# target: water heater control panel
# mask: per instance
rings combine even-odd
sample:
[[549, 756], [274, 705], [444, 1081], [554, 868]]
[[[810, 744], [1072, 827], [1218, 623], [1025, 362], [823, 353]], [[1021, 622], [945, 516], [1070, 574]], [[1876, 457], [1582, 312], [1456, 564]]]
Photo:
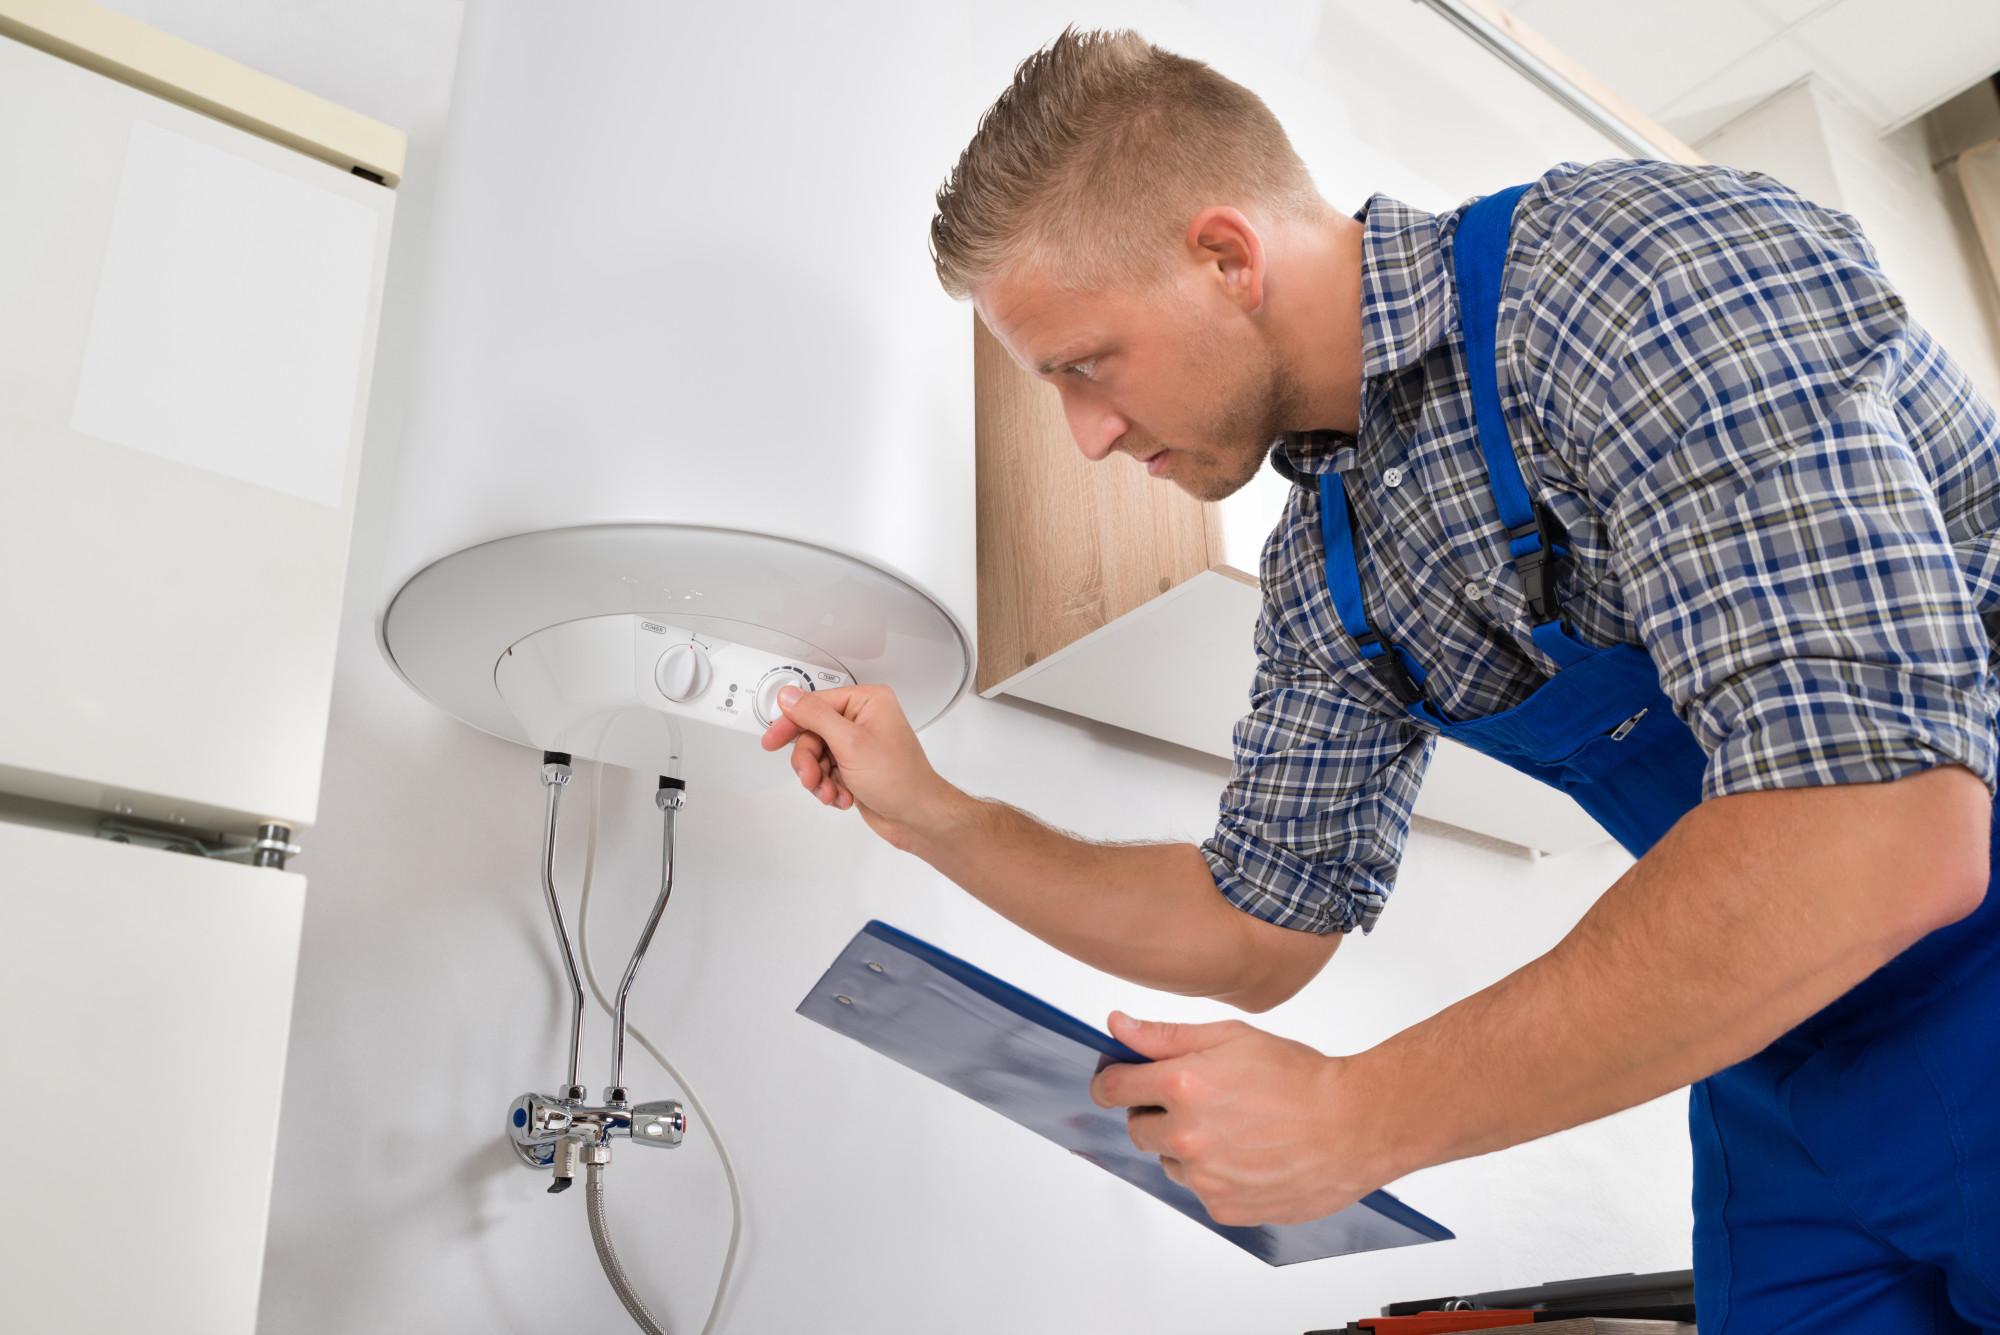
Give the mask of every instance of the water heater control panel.
[[814, 692], [852, 684], [854, 678], [836, 659], [802, 641], [758, 626], [712, 617], [681, 623], [667, 617], [612, 613], [562, 622], [521, 637], [505, 650], [494, 669], [494, 685], [531, 745], [637, 769], [750, 791], [784, 780], [790, 772], [783, 755], [763, 751], [758, 741], [780, 714], [778, 697], [787, 686]]
[[788, 685], [808, 692], [852, 684], [850, 675], [820, 660], [824, 655], [770, 652], [727, 640], [704, 630], [689, 630], [657, 618], [637, 617], [635, 651], [642, 695], [648, 684], [658, 698], [649, 702], [663, 711], [688, 714], [705, 722], [761, 733], [780, 717], [778, 695]]

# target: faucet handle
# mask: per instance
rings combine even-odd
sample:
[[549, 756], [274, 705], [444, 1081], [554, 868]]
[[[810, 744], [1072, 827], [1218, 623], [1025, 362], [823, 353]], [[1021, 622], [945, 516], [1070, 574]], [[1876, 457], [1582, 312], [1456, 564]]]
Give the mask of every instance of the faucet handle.
[[686, 1118], [681, 1104], [673, 1100], [662, 1100], [635, 1105], [631, 1110], [630, 1137], [633, 1143], [672, 1148], [682, 1144], [686, 1127]]

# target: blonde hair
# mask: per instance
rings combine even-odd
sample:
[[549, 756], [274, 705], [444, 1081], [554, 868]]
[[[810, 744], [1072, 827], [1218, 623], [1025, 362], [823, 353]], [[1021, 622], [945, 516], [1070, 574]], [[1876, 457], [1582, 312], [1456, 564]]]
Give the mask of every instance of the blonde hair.
[[1255, 94], [1197, 61], [1163, 50], [1132, 31], [1078, 31], [1072, 28], [1018, 65], [1011, 84], [990, 107], [938, 195], [930, 248], [940, 282], [953, 297], [963, 299], [982, 283], [1026, 259], [1064, 286], [1146, 285], [1166, 271], [1165, 258], [1181, 245], [1188, 221], [1208, 205], [1259, 206], [1280, 217], [1311, 218], [1326, 207], [1278, 120]]

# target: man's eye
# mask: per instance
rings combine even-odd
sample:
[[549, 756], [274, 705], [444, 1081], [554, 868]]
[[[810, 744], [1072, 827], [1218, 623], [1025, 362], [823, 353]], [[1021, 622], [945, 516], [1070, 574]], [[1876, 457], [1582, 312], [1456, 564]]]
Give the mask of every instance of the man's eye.
[[1096, 359], [1092, 359], [1074, 364], [1068, 369], [1074, 374], [1086, 379], [1091, 378]]

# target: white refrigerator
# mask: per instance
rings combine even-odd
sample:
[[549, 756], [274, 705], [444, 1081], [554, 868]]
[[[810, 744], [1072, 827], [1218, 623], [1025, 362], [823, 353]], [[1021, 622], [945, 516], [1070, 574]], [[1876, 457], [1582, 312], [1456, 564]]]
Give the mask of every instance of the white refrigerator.
[[137, 1329], [228, 1335], [253, 1331], [306, 878], [282, 866], [314, 821], [366, 398], [403, 138], [394, 131], [80, 0], [0, 0], [0, 1013], [0, 1074], [14, 1126], [0, 1199], [0, 1329], [96, 1333]]

